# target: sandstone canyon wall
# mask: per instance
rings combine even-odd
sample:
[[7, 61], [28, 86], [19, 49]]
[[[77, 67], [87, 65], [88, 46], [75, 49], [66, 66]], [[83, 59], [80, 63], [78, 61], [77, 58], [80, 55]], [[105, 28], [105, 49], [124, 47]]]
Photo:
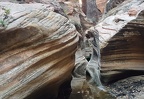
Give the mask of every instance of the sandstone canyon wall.
[[39, 3], [31, 4], [20, 4], [8, 3], [0, 2], [0, 21], [1, 19], [0, 28], [0, 99], [21, 99], [25, 98], [34, 93], [44, 88], [56, 96], [57, 91], [59, 87], [62, 83], [70, 78], [72, 70], [73, 70], [75, 61], [75, 53], [77, 49], [77, 45], [78, 39], [77, 32], [74, 26], [69, 21], [67, 18], [57, 13], [55, 13], [53, 8], [47, 4], [37, 4]]

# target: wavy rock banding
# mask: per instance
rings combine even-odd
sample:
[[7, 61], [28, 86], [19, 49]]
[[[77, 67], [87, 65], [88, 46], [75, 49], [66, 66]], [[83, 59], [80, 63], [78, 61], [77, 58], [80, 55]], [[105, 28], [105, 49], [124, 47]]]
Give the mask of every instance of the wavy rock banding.
[[113, 81], [121, 79], [126, 77], [131, 76], [137, 75], [144, 74], [144, 41], [144, 37], [143, 30], [144, 32], [143, 14], [143, 10], [138, 17], [134, 20], [130, 22], [119, 32], [108, 41], [108, 45], [104, 48], [103, 48], [101, 53], [102, 55], [102, 75], [105, 82]]
[[[52, 87], [54, 89], [47, 89], [50, 90], [58, 90], [58, 87], [71, 76], [71, 71], [73, 70], [75, 61], [75, 52], [77, 49], [78, 36], [74, 25], [70, 24], [68, 19], [61, 15], [54, 12], [53, 11], [50, 6], [43, 4], [20, 4], [6, 3], [0, 2], [0, 18], [2, 22], [0, 24], [0, 82], [0, 99], [22, 99], [30, 95], [34, 92], [44, 87], [48, 88]], [[55, 89], [51, 86], [57, 86]]]

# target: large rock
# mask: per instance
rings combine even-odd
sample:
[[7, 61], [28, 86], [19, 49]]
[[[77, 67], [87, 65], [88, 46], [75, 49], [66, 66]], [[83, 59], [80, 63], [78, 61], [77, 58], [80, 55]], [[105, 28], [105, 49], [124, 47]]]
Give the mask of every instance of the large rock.
[[[135, 33], [131, 31], [127, 30], [123, 30], [126, 25], [131, 23], [133, 21], [132, 20], [136, 19], [141, 20], [138, 22], [137, 20], [134, 24], [133, 22], [133, 26], [135, 23], [137, 27], [144, 25], [140, 23], [142, 23], [143, 18], [141, 15], [141, 18], [138, 17], [140, 12], [144, 10], [143, 3], [144, 0], [140, 1], [139, 0], [135, 0], [129, 1], [131, 0], [126, 0], [119, 6], [115, 8], [110, 11], [105, 15], [102, 18], [99, 22], [95, 27], [91, 27], [90, 29], [86, 30], [86, 34], [88, 34], [90, 30], [91, 31], [98, 31], [99, 33], [100, 47], [102, 56], [101, 73], [102, 79], [104, 82], [108, 82], [113, 81], [120, 78], [121, 77], [125, 78], [125, 75], [128, 76], [125, 74], [124, 73], [126, 72], [131, 75], [132, 77], [133, 73], [133, 69], [135, 74], [136, 73], [135, 71], [144, 69], [143, 68], [143, 63], [139, 63], [142, 65], [139, 65], [139, 70], [136, 66], [136, 64], [135, 64], [129, 62], [134, 61], [132, 62], [136, 61], [138, 63], [139, 60], [143, 61], [143, 55], [139, 55], [142, 53], [143, 49], [143, 43], [139, 44], [136, 42], [141, 42], [143, 39], [140, 38], [143, 37], [142, 33]], [[137, 59], [133, 59], [130, 61], [127, 60], [126, 64], [124, 64], [124, 60], [123, 57], [127, 56], [125, 55], [130, 55], [127, 57], [134, 57]], [[135, 54], [129, 54], [132, 53], [137, 53], [137, 50], [139, 54], [135, 56], [131, 56]], [[120, 58], [118, 57], [122, 57], [120, 59], [123, 59], [120, 63], [118, 59]], [[135, 30], [140, 32], [143, 30], [138, 30], [138, 28], [134, 28], [137, 29]], [[128, 44], [131, 42], [135, 42], [137, 43]], [[127, 45], [127, 48], [126, 46], [123, 46], [123, 44]], [[130, 66], [125, 66], [128, 65], [127, 63], [128, 61], [129, 65]], [[94, 74], [96, 72], [90, 71]], [[116, 53], [120, 53], [121, 54], [116, 54]], [[123, 52], [125, 51], [129, 51], [127, 52]], [[132, 64], [134, 64], [132, 66], [130, 64]], [[130, 73], [129, 72], [129, 70], [131, 70]], [[126, 33], [123, 32], [125, 31]], [[126, 40], [128, 39], [129, 41]], [[135, 46], [136, 48], [133, 47]], [[130, 52], [129, 50], [130, 48]]]
[[[141, 12], [141, 13], [136, 20], [132, 21], [129, 23], [119, 32], [108, 41], [108, 45], [104, 48], [103, 48], [101, 53], [102, 57], [102, 75], [104, 78], [105, 79], [114, 80], [118, 80], [125, 77], [137, 75], [142, 74], [144, 74], [144, 37], [143, 31], [144, 33], [144, 27], [143, 12]], [[120, 75], [122, 76], [119, 76]]]
[[17, 4], [0, 2], [0, 60], [0, 99], [22, 99], [31, 96], [32, 99], [37, 99], [32, 96], [39, 96], [40, 89], [46, 90], [45, 93], [50, 94], [56, 94], [59, 87], [63, 82], [70, 78], [72, 69], [73, 71], [75, 60], [75, 52], [77, 49], [77, 44], [78, 38], [76, 30], [74, 25], [70, 24], [68, 19], [61, 15], [54, 12], [53, 11], [50, 6], [43, 4]]

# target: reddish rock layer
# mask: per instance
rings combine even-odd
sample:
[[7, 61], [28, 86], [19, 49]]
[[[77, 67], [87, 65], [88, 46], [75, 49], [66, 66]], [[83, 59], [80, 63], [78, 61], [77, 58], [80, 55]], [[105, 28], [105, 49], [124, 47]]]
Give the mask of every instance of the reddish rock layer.
[[102, 13], [103, 13], [106, 5], [107, 0], [96, 0], [96, 2], [97, 6]]

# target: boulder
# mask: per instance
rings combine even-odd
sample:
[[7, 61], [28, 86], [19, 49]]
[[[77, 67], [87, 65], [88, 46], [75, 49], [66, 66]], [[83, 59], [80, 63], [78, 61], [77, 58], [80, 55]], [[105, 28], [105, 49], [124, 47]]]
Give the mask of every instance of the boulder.
[[[5, 2], [0, 2], [0, 99], [21, 99], [25, 98], [32, 99], [37, 99], [32, 96], [34, 96], [40, 99], [40, 95], [41, 91], [50, 96], [51, 94], [56, 97], [57, 95], [58, 89], [60, 85], [71, 77], [71, 73], [74, 67], [75, 61], [75, 53], [77, 49], [77, 44], [79, 37], [77, 36], [77, 32], [73, 24], [71, 24], [67, 18], [59, 14], [54, 12], [49, 5], [41, 4], [37, 3], [31, 4], [17, 4]], [[51, 99], [53, 97], [47, 97]]]
[[143, 59], [144, 55], [143, 53], [144, 49], [143, 36], [144, 38], [143, 31], [143, 14], [144, 6], [143, 8], [144, 3], [141, 1], [135, 0], [129, 1], [131, 0], [127, 0], [121, 4], [117, 7], [108, 12], [93, 29], [97, 29], [99, 32], [100, 37], [101, 55], [101, 74], [103, 82], [107, 82], [106, 83], [130, 76], [136, 75], [143, 74], [144, 66], [144, 61], [143, 63], [144, 57]]
[[108, 45], [104, 48], [103, 48], [101, 52], [102, 57], [102, 76], [105, 82], [107, 82], [106, 79], [109, 79], [109, 81], [114, 80], [112, 81], [117, 80], [131, 76], [137, 75], [144, 74], [144, 36], [143, 31], [144, 33], [144, 23], [143, 14], [144, 12], [142, 11], [136, 19], [130, 22], [124, 27], [115, 35], [108, 41]]

